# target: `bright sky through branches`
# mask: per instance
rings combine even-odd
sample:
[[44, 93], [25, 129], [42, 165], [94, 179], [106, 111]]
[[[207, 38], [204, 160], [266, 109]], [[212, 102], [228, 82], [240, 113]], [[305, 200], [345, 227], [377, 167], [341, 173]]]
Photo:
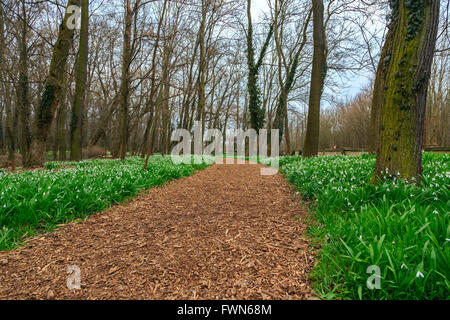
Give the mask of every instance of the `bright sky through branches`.
[[[349, 99], [353, 97], [369, 84], [371, 75], [369, 72], [361, 70], [358, 74], [347, 72], [346, 79], [343, 78], [338, 80], [342, 81], [342, 88], [340, 91], [341, 100]], [[252, 15], [255, 22], [259, 22], [264, 19], [264, 15], [268, 15], [270, 10], [268, 2], [269, 0], [252, 0]], [[373, 28], [382, 28], [384, 27], [379, 21], [375, 21]], [[329, 106], [329, 102], [323, 101], [324, 107]]]

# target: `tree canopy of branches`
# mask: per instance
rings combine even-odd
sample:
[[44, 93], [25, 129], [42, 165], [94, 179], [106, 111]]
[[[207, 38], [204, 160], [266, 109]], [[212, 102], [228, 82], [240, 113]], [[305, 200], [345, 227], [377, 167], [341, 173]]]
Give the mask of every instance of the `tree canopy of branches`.
[[[389, 98], [401, 89], [401, 81], [414, 77], [405, 67], [416, 63], [407, 57], [400, 74], [389, 73], [397, 56], [387, 44], [395, 42], [397, 25], [417, 25], [417, 18], [405, 18], [402, 9], [410, 1], [399, 1], [399, 21], [386, 24], [385, 16], [392, 11], [385, 1], [329, 0], [269, 0], [264, 7], [260, 1], [242, 0], [110, 0], [64, 0], [48, 1], [0, 0], [0, 163], [9, 167], [41, 165], [45, 161], [53, 159], [65, 160], [68, 154], [75, 160], [91, 157], [123, 158], [131, 154], [149, 158], [154, 153], [170, 154], [173, 145], [172, 134], [177, 127], [192, 131], [197, 120], [204, 135], [211, 129], [218, 129], [224, 134], [233, 129], [279, 129], [282, 154], [302, 149], [307, 156], [335, 146], [349, 148], [371, 149], [373, 153], [379, 152], [383, 138], [381, 114], [399, 105]], [[413, 94], [421, 103], [406, 101], [402, 105], [420, 106], [420, 117], [424, 119], [424, 141], [426, 145], [449, 146], [449, 89], [448, 67], [449, 47], [447, 6], [441, 6], [438, 26], [436, 50], [426, 56], [432, 59], [429, 90]], [[405, 42], [408, 48], [421, 52], [419, 47], [408, 47], [417, 41], [412, 38]], [[418, 1], [426, 6], [422, 15], [429, 17], [428, 2]], [[385, 134], [394, 124], [383, 123]], [[423, 99], [427, 99], [427, 108], [423, 109]]]

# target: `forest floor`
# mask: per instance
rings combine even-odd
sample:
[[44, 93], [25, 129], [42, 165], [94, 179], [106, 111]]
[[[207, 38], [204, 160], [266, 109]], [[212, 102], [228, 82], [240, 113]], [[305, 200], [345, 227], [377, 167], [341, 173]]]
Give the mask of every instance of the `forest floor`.
[[[281, 175], [260, 176], [260, 165], [246, 164], [242, 165], [214, 165], [189, 177], [173, 181], [159, 188], [153, 188], [130, 201], [89, 217], [80, 223], [71, 223], [51, 232], [30, 240], [25, 247], [8, 252], [0, 252], [0, 299], [309, 299], [314, 298], [307, 275], [314, 263], [314, 250], [309, 245], [305, 235], [307, 213], [293, 187], [285, 181]], [[74, 276], [68, 273], [68, 267], [74, 265], [80, 268], [81, 289], [68, 289], [67, 280]]]

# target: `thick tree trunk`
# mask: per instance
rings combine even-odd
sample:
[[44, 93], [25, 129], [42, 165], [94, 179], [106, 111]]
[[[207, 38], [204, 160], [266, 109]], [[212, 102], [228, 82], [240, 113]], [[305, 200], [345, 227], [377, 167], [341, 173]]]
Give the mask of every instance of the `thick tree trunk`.
[[370, 121], [370, 129], [369, 154], [375, 154], [379, 152], [380, 142], [380, 132], [381, 116], [383, 108], [384, 98], [385, 77], [384, 76], [387, 67], [391, 56], [393, 40], [393, 34], [391, 29], [389, 29], [386, 38], [380, 57], [379, 63], [377, 69], [376, 75], [376, 79], [374, 85], [372, 103]]
[[81, 19], [80, 42], [77, 59], [76, 66], [75, 93], [74, 101], [72, 107], [72, 120], [70, 124], [70, 160], [75, 161], [79, 161], [82, 159], [83, 127], [83, 118], [86, 93], [87, 68], [89, 48], [89, 0], [81, 0]]
[[319, 144], [320, 120], [320, 107], [324, 84], [327, 71], [326, 52], [326, 45], [325, 32], [323, 20], [324, 18], [324, 9], [323, 0], [313, 0], [313, 28], [314, 50], [310, 92], [308, 116], [306, 135], [304, 146], [303, 155], [305, 157], [317, 156]]
[[392, 39], [393, 43], [387, 68], [383, 75], [385, 81], [380, 132], [380, 147], [373, 179], [379, 178], [383, 179], [387, 175], [395, 175], [408, 180], [419, 179], [422, 172], [422, 150], [427, 92], [435, 46], [439, 19], [439, 1], [430, 0], [420, 1], [409, 1], [401, 0], [393, 4], [392, 21], [390, 27], [393, 33]]
[[[72, 17], [73, 13], [66, 10], [64, 18], [60, 26], [57, 40], [54, 47], [52, 58], [50, 65], [49, 74], [46, 81], [44, 91], [38, 106], [31, 148], [31, 164], [42, 165], [44, 161], [47, 137], [53, 120], [56, 109], [59, 103], [58, 99], [59, 93], [62, 88], [64, 73], [70, 49], [72, 45], [74, 32], [74, 28], [68, 26], [68, 20]], [[71, 6], [78, 6], [81, 0], [68, 0], [67, 8]]]
[[66, 132], [65, 128], [66, 120], [66, 115], [65, 94], [66, 90], [64, 88], [61, 92], [62, 96], [60, 100], [60, 105], [58, 109], [56, 123], [56, 146], [57, 146], [56, 150], [58, 154], [58, 161], [66, 161]]
[[290, 155], [291, 153], [291, 143], [289, 129], [289, 121], [287, 107], [287, 102], [285, 102], [284, 105], [284, 132], [286, 145], [286, 149], [287, 155]]
[[82, 160], [82, 146], [83, 136], [82, 131], [85, 99], [86, 93], [87, 70], [89, 45], [88, 38], [89, 34], [89, 0], [81, 0], [81, 25], [79, 50], [76, 65], [76, 83], [74, 101], [72, 106], [71, 135], [71, 150], [70, 157], [72, 161], [78, 161]]

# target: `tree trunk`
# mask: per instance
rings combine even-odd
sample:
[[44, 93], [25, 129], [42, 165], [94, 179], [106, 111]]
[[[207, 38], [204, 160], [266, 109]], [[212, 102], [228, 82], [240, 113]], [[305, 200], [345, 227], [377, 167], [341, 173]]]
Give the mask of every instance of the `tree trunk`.
[[248, 21], [247, 42], [247, 53], [248, 75], [248, 81], [247, 86], [249, 101], [248, 103], [250, 116], [250, 126], [258, 132], [264, 125], [265, 110], [261, 106], [260, 89], [257, 82], [259, 70], [264, 58], [271, 38], [273, 34], [273, 25], [270, 25], [270, 28], [262, 48], [257, 62], [255, 64], [255, 54], [253, 44], [253, 30], [251, 12], [251, 0], [247, 0], [247, 17]]
[[58, 161], [66, 161], [66, 133], [65, 129], [66, 117], [66, 106], [65, 101], [66, 89], [61, 90], [61, 96], [60, 103], [57, 114], [56, 125], [56, 141], [58, 157]]
[[[8, 162], [14, 172], [15, 169], [15, 136], [14, 131], [17, 126], [17, 112], [12, 111], [11, 87], [7, 77], [6, 71], [2, 70], [0, 72], [0, 84], [3, 90], [5, 104], [6, 122], [5, 130], [6, 132], [6, 137], [8, 148]], [[0, 65], [3, 65], [5, 58], [6, 45], [5, 36], [5, 13], [2, 6], [2, 4], [0, 1]]]
[[427, 92], [435, 46], [439, 19], [439, 1], [430, 0], [422, 1], [409, 1], [401, 0], [392, 5], [392, 20], [389, 26], [393, 33], [392, 38], [392, 49], [386, 70], [383, 74], [385, 83], [383, 95], [383, 103], [380, 132], [380, 149], [372, 182], [379, 178], [383, 179], [386, 175], [390, 176], [394, 175], [408, 180], [419, 179], [422, 172], [422, 150]]
[[377, 69], [376, 75], [376, 79], [374, 85], [372, 103], [370, 121], [370, 131], [369, 154], [376, 154], [379, 152], [380, 142], [380, 132], [381, 116], [383, 108], [384, 99], [383, 94], [384, 96], [385, 79], [384, 74], [389, 63], [391, 56], [393, 40], [393, 34], [391, 29], [389, 29], [386, 38], [385, 43], [383, 47]]
[[320, 119], [320, 110], [321, 98], [323, 91], [325, 78], [327, 73], [326, 50], [326, 44], [324, 24], [323, 22], [324, 16], [324, 9], [323, 0], [313, 0], [313, 29], [314, 50], [309, 103], [308, 117], [306, 135], [304, 146], [303, 155], [305, 157], [317, 156], [319, 145]]
[[76, 65], [76, 83], [74, 101], [72, 106], [71, 135], [71, 150], [70, 157], [72, 161], [78, 161], [82, 160], [82, 146], [83, 136], [82, 131], [85, 99], [86, 93], [87, 69], [89, 45], [88, 39], [89, 33], [89, 0], [81, 0], [81, 24], [79, 50]]
[[20, 142], [20, 146], [22, 158], [22, 163], [23, 167], [30, 167], [31, 164], [29, 156], [31, 141], [31, 135], [29, 127], [30, 102], [29, 95], [28, 66], [28, 59], [29, 61], [27, 40], [28, 26], [27, 10], [24, 0], [21, 1], [22, 16], [20, 22], [20, 31], [18, 40], [19, 48], [19, 81], [17, 89], [17, 94], [21, 129]]
[[121, 93], [120, 116], [120, 141], [119, 154], [121, 159], [124, 160], [126, 156], [128, 136], [129, 131], [128, 124], [129, 91], [131, 56], [131, 33], [133, 16], [133, 12], [130, 4], [130, 0], [124, 0], [125, 16], [125, 26], [123, 44], [122, 72], [121, 87], [120, 91]]
[[[309, 11], [300, 34], [302, 38], [299, 48], [294, 48], [296, 51], [292, 60], [288, 64], [282, 49], [283, 31], [283, 17], [281, 13], [282, 9], [278, 7], [278, 1], [275, 1], [275, 10], [274, 35], [278, 59], [278, 77], [280, 89], [280, 95], [277, 106], [275, 118], [273, 122], [275, 124], [275, 128], [279, 130], [279, 140], [281, 144], [284, 135], [286, 146], [286, 150], [287, 154], [291, 154], [290, 145], [289, 122], [287, 104], [288, 100], [288, 96], [293, 86], [300, 56], [307, 41], [307, 30], [311, 17], [312, 11]], [[284, 80], [283, 82], [282, 71], [283, 64], [285, 68], [286, 76], [285, 82]], [[269, 144], [270, 146], [270, 137], [268, 137]]]
[[149, 97], [149, 108], [150, 114], [146, 126], [141, 153], [141, 157], [143, 158], [147, 155], [148, 151], [148, 146], [154, 143], [148, 140], [153, 138], [153, 136], [150, 136], [151, 127], [155, 117], [156, 108], [155, 97], [157, 92], [158, 86], [156, 82], [157, 55], [160, 42], [161, 32], [166, 12], [167, 0], [163, 1], [163, 7], [158, 23], [156, 37], [154, 47], [153, 45], [152, 62], [151, 85]]
[[199, 49], [200, 47], [199, 62], [198, 71], [199, 73], [197, 82], [197, 86], [198, 90], [197, 93], [198, 101], [196, 121], [202, 121], [202, 135], [204, 134], [205, 128], [205, 119], [206, 97], [205, 89], [206, 83], [206, 52], [205, 43], [206, 21], [206, 17], [208, 2], [207, 0], [202, 0], [202, 10], [201, 14], [202, 16], [198, 33]]
[[164, 46], [162, 68], [163, 72], [158, 95], [155, 108], [155, 112], [151, 126], [149, 130], [149, 137], [148, 141], [147, 152], [144, 166], [144, 170], [147, 170], [148, 163], [150, 156], [153, 152], [157, 130], [156, 129], [161, 117], [160, 113], [163, 107], [164, 101], [164, 92], [168, 93], [169, 79], [169, 71], [170, 55], [168, 45]]
[[[61, 95], [59, 93], [62, 88], [64, 73], [70, 49], [72, 45], [74, 32], [74, 28], [68, 24], [70, 18], [72, 18], [73, 13], [66, 10], [64, 18], [60, 26], [57, 40], [54, 47], [52, 58], [50, 65], [49, 74], [46, 81], [44, 91], [38, 106], [31, 148], [31, 163], [39, 165], [43, 164], [45, 155], [47, 138], [54, 116], [57, 107], [59, 103], [57, 98]], [[80, 0], [68, 0], [67, 9], [71, 6], [78, 6]]]

